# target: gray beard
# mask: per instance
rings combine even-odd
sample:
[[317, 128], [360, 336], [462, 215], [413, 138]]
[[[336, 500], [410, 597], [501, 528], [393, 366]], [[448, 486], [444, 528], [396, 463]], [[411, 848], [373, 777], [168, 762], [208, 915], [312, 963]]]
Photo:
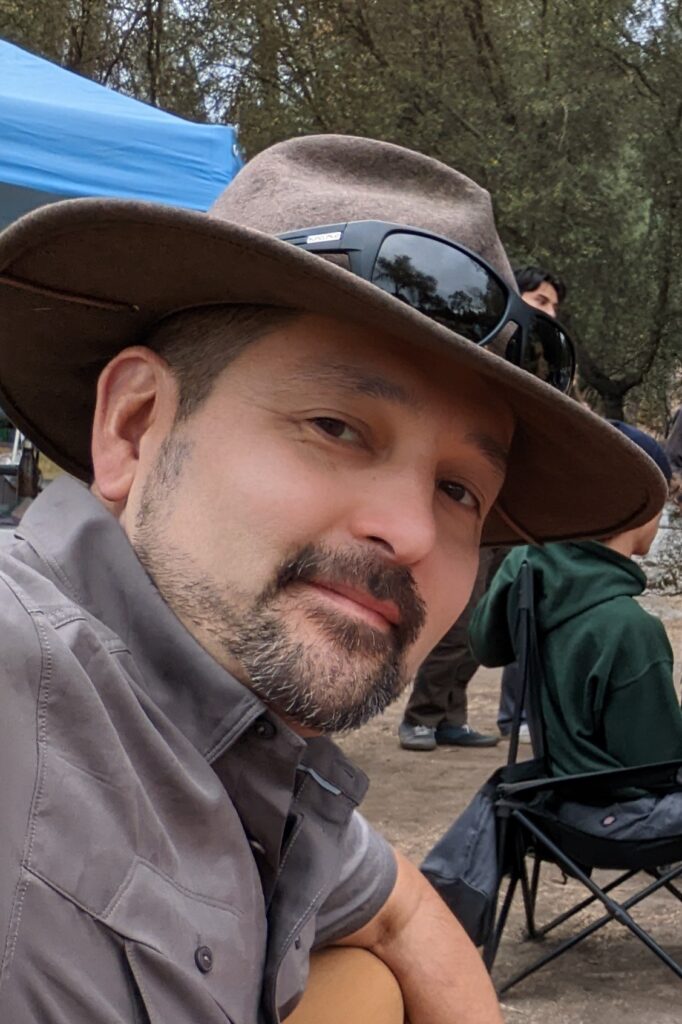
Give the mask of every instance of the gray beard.
[[[411, 584], [401, 577], [402, 599], [411, 615], [411, 626], [389, 634], [313, 602], [309, 607], [304, 595], [299, 602], [284, 579], [275, 581], [255, 599], [240, 592], [226, 593], [224, 586], [206, 576], [186, 554], [173, 550], [164, 535], [172, 497], [188, 453], [170, 438], [160, 451], [158, 463], [147, 482], [131, 541], [141, 562], [167, 604], [199, 642], [207, 641], [218, 661], [224, 651], [226, 664], [238, 662], [240, 676], [263, 701], [301, 725], [327, 733], [353, 730], [381, 712], [400, 695], [409, 682], [403, 651], [419, 632], [424, 616], [423, 607]], [[293, 635], [283, 605], [297, 606], [317, 627], [318, 638], [304, 641]], [[345, 557], [355, 578], [378, 578], [377, 559], [357, 555]], [[305, 581], [305, 552], [280, 570], [296, 565]], [[325, 552], [319, 557], [333, 563], [334, 555]], [[394, 570], [394, 575], [405, 575], [405, 570]]]
[[398, 645], [385, 635], [341, 616], [317, 610], [305, 613], [316, 621], [321, 638], [304, 642], [292, 635], [279, 599], [260, 598], [240, 613], [237, 602], [225, 600], [217, 584], [202, 576], [180, 554], [171, 550], [157, 530], [137, 532], [134, 546], [139, 559], [169, 606], [196, 638], [210, 637], [211, 647], [225, 653], [227, 661], [235, 660], [243, 670], [238, 674], [263, 701], [301, 725], [327, 733], [353, 730], [381, 712], [398, 697], [409, 681]]

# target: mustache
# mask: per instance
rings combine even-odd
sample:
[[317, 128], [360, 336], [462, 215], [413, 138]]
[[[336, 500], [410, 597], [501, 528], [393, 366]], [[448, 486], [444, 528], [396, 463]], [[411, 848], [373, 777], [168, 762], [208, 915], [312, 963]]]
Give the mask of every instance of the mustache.
[[420, 595], [412, 574], [406, 567], [387, 564], [380, 556], [368, 551], [333, 551], [321, 545], [308, 544], [280, 565], [269, 598], [294, 583], [324, 580], [325, 584], [337, 584], [360, 588], [377, 600], [394, 602], [399, 612], [401, 620], [392, 627], [401, 646], [407, 646], [416, 640], [426, 621], [426, 606]]

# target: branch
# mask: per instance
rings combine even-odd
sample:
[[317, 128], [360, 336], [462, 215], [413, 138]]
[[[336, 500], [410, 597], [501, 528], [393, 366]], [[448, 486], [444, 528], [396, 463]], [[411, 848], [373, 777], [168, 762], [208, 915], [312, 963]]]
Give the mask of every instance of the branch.
[[487, 80], [490, 91], [507, 124], [513, 127], [517, 127], [518, 121], [515, 113], [508, 100], [509, 92], [500, 61], [490, 32], [486, 24], [481, 0], [465, 0], [463, 10], [470, 34], [478, 55], [478, 62]]
[[620, 70], [632, 72], [639, 80], [649, 94], [660, 101], [661, 99], [661, 94], [652, 84], [639, 65], [632, 61], [627, 59], [623, 54], [613, 50], [601, 44], [597, 44], [599, 49], [608, 55]]
[[140, 22], [145, 16], [145, 11], [139, 11], [135, 13], [132, 21], [122, 34], [120, 42], [116, 52], [106, 68], [103, 74], [99, 79], [102, 84], [108, 84], [110, 78], [116, 66], [123, 57], [129, 41]]

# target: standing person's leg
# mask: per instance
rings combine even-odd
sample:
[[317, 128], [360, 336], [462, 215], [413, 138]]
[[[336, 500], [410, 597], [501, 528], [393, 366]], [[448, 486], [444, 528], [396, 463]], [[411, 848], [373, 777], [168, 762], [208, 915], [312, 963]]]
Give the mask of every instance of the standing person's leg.
[[[512, 663], [504, 668], [501, 681], [500, 700], [497, 719], [498, 728], [502, 736], [506, 737], [510, 735], [515, 710], [521, 687], [521, 678], [517, 663]], [[530, 734], [524, 709], [522, 713], [519, 740], [526, 743], [530, 743]]]
[[498, 742], [498, 737], [475, 732], [467, 723], [467, 685], [479, 666], [470, 649], [468, 641], [468, 626], [473, 609], [481, 597], [490, 574], [491, 555], [484, 551], [475, 585], [469, 602], [461, 616], [432, 651], [419, 669], [399, 730], [401, 746], [413, 750], [432, 750], [437, 745], [492, 746]]
[[395, 977], [384, 963], [367, 950], [331, 947], [312, 954], [309, 980], [302, 999], [298, 1006], [286, 1020], [286, 1024], [370, 1024], [404, 1024], [404, 1005], [400, 988]]
[[494, 746], [499, 741], [497, 736], [481, 733], [471, 728], [468, 722], [468, 712], [467, 689], [469, 682], [480, 665], [470, 650], [468, 635], [470, 617], [481, 595], [480, 590], [475, 590], [465, 611], [449, 634], [451, 645], [455, 652], [450, 662], [451, 678], [446, 695], [447, 702], [443, 719], [436, 729], [435, 738], [437, 745], [454, 746]]
[[[516, 662], [504, 667], [501, 681], [500, 698], [497, 719], [497, 724], [500, 734], [505, 737], [510, 734], [518, 694], [520, 690], [520, 680], [518, 667]], [[509, 551], [508, 547], [495, 549], [488, 579], [488, 586], [504, 558]], [[522, 715], [519, 738], [521, 742], [530, 742], [530, 735], [524, 711]]]
[[458, 623], [455, 623], [421, 665], [406, 707], [404, 720], [414, 725], [425, 725], [435, 730], [448, 716], [448, 711], [454, 703], [462, 721], [466, 721], [466, 692], [462, 693], [460, 688], [453, 700], [450, 693], [455, 688], [455, 671], [457, 659], [461, 654], [461, 631]]

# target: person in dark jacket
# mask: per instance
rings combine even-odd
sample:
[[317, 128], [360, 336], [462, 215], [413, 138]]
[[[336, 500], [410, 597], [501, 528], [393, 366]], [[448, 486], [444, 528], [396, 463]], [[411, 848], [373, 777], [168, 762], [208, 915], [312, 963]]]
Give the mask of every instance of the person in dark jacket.
[[[470, 650], [468, 635], [471, 614], [503, 560], [508, 549], [499, 547], [482, 551], [478, 574], [471, 597], [464, 611], [420, 666], [399, 729], [399, 741], [404, 750], [429, 751], [439, 746], [490, 747], [499, 743], [499, 736], [479, 732], [468, 723], [467, 687], [480, 665]], [[528, 265], [514, 269], [515, 282], [523, 300], [546, 315], [555, 319], [566, 296], [566, 285], [560, 277], [541, 267]], [[508, 735], [512, 717], [517, 681], [514, 665], [505, 670], [502, 681], [498, 726], [502, 735]], [[522, 742], [529, 742], [528, 727], [524, 720], [521, 733]]]
[[[512, 589], [523, 560], [529, 560], [538, 579], [536, 614], [544, 672], [542, 707], [550, 763], [554, 774], [564, 775], [673, 760], [682, 757], [682, 715], [673, 684], [673, 655], [663, 624], [634, 600], [645, 590], [646, 577], [632, 556], [647, 554], [656, 535], [660, 515], [644, 525], [603, 540], [518, 547], [508, 555], [472, 617], [470, 636], [473, 651], [484, 665], [501, 667], [515, 658], [508, 623], [513, 620]], [[646, 433], [621, 423], [614, 424], [653, 458], [669, 482], [672, 474], [663, 447]]]

